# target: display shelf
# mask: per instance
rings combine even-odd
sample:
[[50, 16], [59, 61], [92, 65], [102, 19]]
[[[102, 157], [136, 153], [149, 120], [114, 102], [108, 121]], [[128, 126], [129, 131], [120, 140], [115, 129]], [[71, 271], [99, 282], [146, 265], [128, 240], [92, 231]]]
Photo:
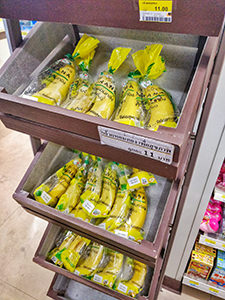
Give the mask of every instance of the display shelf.
[[[84, 278], [57, 266], [52, 263], [47, 261], [46, 258], [49, 251], [54, 247], [55, 239], [61, 230], [61, 228], [55, 225], [49, 224], [44, 234], [37, 250], [34, 256], [33, 261], [43, 267], [56, 273], [64, 276], [68, 279], [63, 284], [61, 288], [55, 288], [55, 290], [60, 290], [67, 289], [67, 295], [70, 294], [71, 296], [71, 284], [69, 291], [68, 289], [70, 280], [75, 282], [72, 285], [73, 290], [77, 288], [82, 284], [86, 287], [89, 287], [93, 289], [92, 294], [99, 294], [95, 291], [99, 291], [105, 294], [118, 299], [125, 300], [129, 300], [134, 298], [122, 294], [116, 291], [100, 285], [90, 280]], [[153, 274], [153, 270], [149, 267], [147, 273], [145, 283], [146, 281], [146, 286], [143, 292], [146, 295], [140, 295], [136, 298], [139, 300], [152, 299], [154, 298], [149, 298], [151, 281]], [[83, 294], [83, 288], [77, 292]], [[66, 291], [63, 292], [66, 294]]]
[[205, 280], [194, 279], [189, 277], [185, 274], [183, 278], [183, 282], [182, 283], [186, 285], [197, 289], [212, 295], [216, 296], [220, 298], [225, 299], [225, 289], [221, 289]]
[[[47, 146], [43, 145], [37, 154], [20, 183], [13, 196], [17, 202], [30, 212], [53, 223], [57, 224], [61, 226], [66, 226], [72, 230], [98, 242], [102, 244], [110, 247], [132, 257], [137, 257], [146, 262], [154, 264], [160, 255], [165, 238], [168, 236], [169, 229], [169, 225], [172, 221], [172, 217], [178, 193], [181, 186], [181, 181], [174, 181], [172, 182], [165, 178], [157, 177], [158, 183], [154, 186], [149, 188], [149, 196], [151, 199], [144, 229], [146, 234], [144, 240], [139, 244], [121, 237], [88, 223], [65, 214], [55, 209], [35, 201], [31, 195], [36, 187], [73, 157], [73, 151], [61, 146], [49, 143]], [[192, 145], [190, 144], [183, 165], [183, 172], [185, 172], [188, 159]]]
[[213, 234], [200, 234], [199, 243], [215, 248], [220, 250], [225, 251], [225, 239], [222, 238], [221, 235], [211, 233]]
[[[21, 87], [29, 83], [40, 71], [45, 66], [58, 57], [66, 48], [65, 44], [71, 45], [76, 41], [72, 36], [72, 26], [59, 24], [55, 27], [51, 24], [39, 24], [31, 30], [27, 42], [8, 61], [0, 72], [0, 85], [4, 88], [0, 93], [1, 105], [0, 109], [2, 122], [9, 128], [27, 133], [35, 137], [41, 138], [66, 145], [75, 147], [76, 142], [84, 148], [89, 148], [89, 152], [101, 156], [107, 155], [113, 160], [118, 160], [118, 156], [124, 164], [139, 163], [142, 169], [147, 168], [151, 165], [152, 171], [156, 174], [173, 179], [178, 178], [181, 166], [180, 162], [185, 152], [190, 135], [198, 110], [201, 105], [211, 72], [215, 55], [217, 50], [218, 38], [203, 39], [199, 37], [188, 37], [184, 47], [183, 37], [171, 34], [171, 41], [161, 33], [156, 34], [143, 32], [132, 32], [128, 34], [125, 30], [112, 31], [109, 38], [110, 31], [99, 28], [90, 28], [83, 26], [79, 28], [84, 32], [91, 30], [102, 42], [93, 61], [92, 69], [95, 73], [91, 74], [94, 78], [107, 66], [106, 51], [108, 58], [112, 49], [116, 46], [127, 46], [132, 45], [133, 50], [142, 48], [150, 41], [163, 43], [166, 39], [164, 56], [167, 62], [167, 72], [157, 83], [167, 89], [173, 96], [175, 102], [181, 112], [177, 128], [160, 127], [157, 132], [129, 126], [56, 107], [51, 106], [26, 99], [18, 96]], [[141, 138], [150, 140], [149, 156], [157, 154], [157, 143], [166, 149], [175, 148], [171, 155], [171, 164], [160, 161], [158, 157], [154, 159], [125, 151], [102, 144], [99, 134], [99, 127], [116, 130], [126, 134], [133, 134]], [[115, 77], [119, 87], [126, 80], [128, 72], [133, 68], [132, 59], [128, 60], [118, 72], [119, 75]], [[54, 39], [50, 44], [47, 36], [58, 30], [70, 36], [66, 41], [57, 37], [58, 45]], [[33, 52], [34, 46], [40, 41], [49, 45], [41, 53], [37, 52], [30, 56], [26, 53]], [[105, 59], [103, 64], [101, 56]]]
[[[223, 22], [225, 8], [225, 4], [223, 0], [216, 0], [212, 3], [210, 0], [200, 1], [189, 0], [187, 5], [186, 1], [173, 0], [172, 23], [144, 22], [139, 22], [138, 0], [109, 0], [88, 0], [84, 1], [76, 0], [72, 1], [68, 0], [64, 1], [63, 6], [60, 0], [54, 0], [54, 8], [50, 0], [41, 0], [37, 2], [31, 2], [27, 0], [13, 2], [9, 0], [1, 0], [1, 17], [5, 18], [14, 19], [34, 20], [78, 24], [84, 24], [102, 26], [116, 27], [132, 29], [137, 29], [183, 33], [189, 33], [208, 36], [218, 35]], [[211, 20], [217, 20], [212, 23]]]
[[223, 190], [215, 186], [214, 191], [214, 199], [225, 203], [225, 187]]

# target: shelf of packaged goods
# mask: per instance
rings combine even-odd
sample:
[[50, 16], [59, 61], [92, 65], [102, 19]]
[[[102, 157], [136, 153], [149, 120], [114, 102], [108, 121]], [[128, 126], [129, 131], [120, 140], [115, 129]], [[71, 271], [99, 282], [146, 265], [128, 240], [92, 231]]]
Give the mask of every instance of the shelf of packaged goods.
[[225, 289], [217, 288], [212, 282], [212, 284], [205, 280], [195, 279], [188, 277], [188, 275], [184, 275], [182, 283], [186, 285], [197, 289], [212, 295], [216, 296], [220, 298], [225, 299]]
[[[103, 229], [69, 215], [67, 215], [53, 208], [35, 201], [32, 195], [34, 188], [41, 184], [44, 180], [56, 171], [68, 161], [74, 155], [72, 151], [64, 147], [49, 143], [47, 146], [43, 145], [39, 152], [35, 155], [34, 159], [20, 183], [13, 196], [16, 201], [24, 208], [28, 210], [29, 212], [60, 226], [66, 226], [72, 230], [98, 242], [106, 246], [108, 246], [125, 254], [129, 253], [133, 257], [137, 256], [144, 261], [154, 264], [157, 259], [160, 255], [164, 240], [168, 237], [169, 231], [169, 225], [171, 224], [177, 197], [182, 184], [181, 180], [172, 182], [165, 178], [160, 177], [156, 177], [158, 183], [154, 186], [150, 187], [147, 195], [152, 199], [149, 202], [147, 217], [144, 226], [145, 238], [140, 244], [116, 235]], [[191, 148], [190, 143], [187, 153], [187, 155], [183, 163], [183, 169], [182, 174], [184, 174]]]
[[213, 234], [200, 234], [199, 243], [215, 248], [220, 250], [225, 251], [225, 239], [222, 238], [221, 235]]
[[[76, 143], [80, 145], [81, 150], [89, 149], [91, 153], [101, 156], [108, 155], [113, 161], [121, 157], [124, 163], [129, 164], [133, 161], [138, 164], [139, 159], [143, 159], [141, 168], [148, 165], [146, 157], [132, 152], [126, 153], [133, 150], [134, 145], [127, 147], [127, 143], [122, 146], [119, 140], [109, 139], [108, 146], [102, 143], [99, 133], [102, 129], [113, 130], [120, 135], [136, 135], [132, 139], [141, 139], [145, 148], [141, 148], [143, 155], [147, 153], [153, 172], [160, 175], [173, 179], [179, 176], [180, 161], [184, 155], [193, 125], [207, 87], [218, 45], [218, 38], [202, 38], [194, 36], [188, 36], [184, 37], [176, 35], [141, 31], [136, 32], [119, 29], [111, 31], [107, 28], [90, 28], [86, 26], [78, 27], [81, 32], [90, 32], [100, 39], [101, 43], [94, 58], [90, 74], [95, 80], [102, 69], [107, 68], [106, 52], [109, 59], [111, 49], [117, 46], [131, 46], [134, 50], [143, 48], [150, 41], [164, 44], [163, 54], [167, 62], [167, 72], [155, 82], [167, 89], [173, 96], [175, 102], [181, 113], [177, 128], [159, 127], [158, 131], [153, 131], [126, 125], [53, 106], [48, 105], [20, 97], [21, 92], [40, 71], [54, 61], [68, 52], [72, 52], [72, 44], [76, 41], [73, 37], [73, 30], [71, 25], [46, 23], [35, 26], [28, 35], [28, 39], [9, 59], [0, 71], [0, 104], [1, 119], [7, 127], [16, 130], [41, 138], [71, 147], [74, 147]], [[115, 77], [118, 88], [126, 81], [128, 73], [132, 67], [132, 59], [128, 58], [127, 62], [118, 72]], [[41, 41], [46, 47], [41, 50], [38, 46]], [[163, 149], [166, 158], [163, 158], [159, 149]], [[53, 33], [57, 31], [57, 38]]]
[[[76, 282], [76, 286], [82, 284], [95, 290], [92, 292], [96, 294], [96, 291], [98, 291], [115, 298], [123, 300], [129, 300], [134, 298], [122, 294], [112, 289], [107, 288], [92, 281], [77, 275], [75, 273], [70, 272], [63, 268], [61, 268], [50, 262], [46, 260], [47, 255], [50, 250], [54, 247], [55, 239], [61, 230], [61, 228], [53, 224], [49, 224], [44, 234], [37, 250], [34, 256], [33, 261], [41, 266], [58, 274], [65, 276], [67, 280], [66, 286], [68, 286], [68, 281], [72, 280]], [[149, 296], [151, 293], [151, 281], [153, 277], [153, 272], [152, 268], [148, 267], [148, 270], [145, 281], [146, 288], [144, 289], [145, 295], [141, 295], [136, 298], [139, 300], [145, 300], [150, 299]], [[62, 288], [60, 288], [61, 292], [60, 294], [62, 295]], [[54, 295], [57, 295], [56, 290]], [[136, 256], [136, 260], [140, 260], [137, 258]]]
[[221, 189], [215, 186], [214, 191], [214, 199], [225, 203], [225, 188]]
[[[218, 34], [222, 25], [225, 11], [225, 5], [223, 0], [215, 0], [212, 4], [211, 0], [199, 1], [190, 0], [188, 4], [184, 1], [173, 0], [172, 15], [172, 23], [148, 22], [140, 22], [139, 17], [138, 0], [111, 0], [110, 2], [106, 0], [92, 0], [82, 1], [76, 0], [72, 2], [68, 0], [63, 2], [63, 7], [60, 0], [55, 0], [53, 6], [51, 0], [42, 0], [32, 3], [27, 0], [13, 2], [9, 0], [2, 0], [1, 7], [0, 18], [17, 19], [58, 22], [77, 24], [83, 24], [99, 26], [117, 27], [131, 29], [140, 29], [145, 30], [195, 34], [212, 36]], [[212, 18], [216, 22], [211, 22]]]

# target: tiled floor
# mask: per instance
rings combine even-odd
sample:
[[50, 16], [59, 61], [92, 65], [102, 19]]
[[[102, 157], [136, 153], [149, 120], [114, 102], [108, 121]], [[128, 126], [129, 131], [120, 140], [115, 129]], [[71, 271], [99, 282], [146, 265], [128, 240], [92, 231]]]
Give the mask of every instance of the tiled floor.
[[[0, 300], [29, 300], [33, 299], [42, 300], [49, 299], [46, 294], [51, 282], [53, 275], [51, 271], [44, 269], [32, 262], [32, 258], [38, 245], [47, 223], [42, 220], [27, 213], [12, 199], [12, 195], [15, 189], [33, 157], [28, 136], [6, 129], [0, 121], [0, 186], [1, 198], [0, 221], [0, 260], [1, 264], [0, 273]], [[184, 286], [182, 295], [177, 295], [165, 290], [161, 291], [158, 300], [192, 300], [196, 299], [203, 300], [213, 300], [220, 299], [190, 288]], [[7, 45], [5, 40], [0, 40], [0, 66], [8, 56]]]

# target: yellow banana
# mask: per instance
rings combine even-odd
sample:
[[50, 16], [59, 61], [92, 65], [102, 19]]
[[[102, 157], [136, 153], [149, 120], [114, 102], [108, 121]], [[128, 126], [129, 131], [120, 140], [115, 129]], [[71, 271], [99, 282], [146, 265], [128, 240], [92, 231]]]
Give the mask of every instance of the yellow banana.
[[124, 256], [122, 254], [112, 250], [109, 250], [109, 262], [103, 270], [104, 271], [95, 274], [92, 280], [107, 287], [112, 288], [114, 283], [115, 283], [116, 279], [120, 272], [122, 267], [123, 262], [123, 258]]
[[141, 90], [138, 82], [134, 80], [129, 80], [123, 90], [121, 101], [115, 116], [114, 121], [132, 126], [143, 126], [143, 112], [141, 94]]
[[155, 85], [150, 85], [144, 90], [145, 96], [146, 101], [147, 99], [147, 103], [150, 113], [150, 119], [148, 123], [147, 127], [152, 130], [157, 130], [160, 125], [172, 127], [176, 127], [175, 117], [176, 117], [174, 106], [172, 102], [172, 98], [171, 97], [167, 92]]
[[144, 285], [145, 279], [147, 272], [147, 266], [144, 264], [138, 261], [134, 260], [134, 272], [132, 278], [128, 281], [120, 281], [117, 283], [116, 290], [123, 294], [133, 297], [137, 297], [136, 296], [142, 289]]
[[39, 91], [33, 94], [32, 97], [33, 97], [37, 98], [39, 102], [41, 102], [52, 105], [58, 105], [62, 103], [66, 97], [67, 94], [70, 86], [72, 83], [74, 79], [75, 73], [75, 69], [73, 65], [73, 64], [68, 61], [68, 63], [57, 71], [53, 71], [54, 80], [47, 85], [46, 87]]
[[68, 187], [73, 177], [74, 177], [81, 162], [81, 159], [75, 159], [66, 164], [66, 165], [54, 174], [47, 179], [44, 183], [37, 188], [35, 189], [34, 194], [35, 199], [39, 202], [46, 205], [54, 207], [57, 203], [60, 197], [64, 194]]
[[97, 270], [97, 268], [102, 259], [104, 250], [104, 246], [100, 245], [96, 243], [92, 243], [94, 244], [91, 247], [91, 249], [90, 253], [86, 259], [76, 268], [75, 273], [76, 274], [82, 276], [92, 276]]
[[112, 209], [108, 217], [109, 218], [106, 218], [104, 222], [99, 225], [99, 226], [104, 228], [107, 230], [112, 231], [122, 225], [125, 221], [129, 213], [131, 202], [131, 196], [130, 191], [126, 190], [123, 191], [122, 192], [120, 188], [117, 193], [116, 199]]
[[89, 223], [91, 219], [87, 213], [83, 210], [82, 204], [80, 201], [79, 203], [74, 210], [71, 211], [70, 215], [71, 215], [77, 218]]
[[87, 175], [87, 166], [88, 162], [86, 162], [79, 168], [75, 176], [71, 181], [71, 182], [68, 188], [65, 193], [61, 196], [56, 207], [56, 209], [57, 209], [66, 213], [70, 213], [75, 207], [78, 203], [80, 199], [80, 196], [84, 189], [86, 179]]
[[91, 241], [87, 239], [80, 236], [77, 236], [74, 241], [70, 244], [70, 246], [61, 253], [61, 259], [65, 268], [69, 271], [72, 272], [74, 272], [77, 264], [81, 256], [90, 242]]
[[121, 235], [122, 232], [127, 233], [127, 237], [130, 239], [138, 242], [143, 239], [141, 232], [143, 225], [144, 225], [147, 211], [147, 200], [144, 188], [140, 188], [133, 193], [131, 209], [131, 212], [129, 217], [125, 223], [122, 226], [115, 230], [115, 234]]
[[109, 163], [106, 167], [104, 171], [103, 178], [102, 193], [100, 199], [92, 212], [92, 217], [96, 218], [102, 217], [106, 217], [110, 211], [114, 202], [116, 194], [118, 182], [117, 184], [117, 173], [115, 169], [113, 168], [113, 164]]
[[82, 206], [85, 212], [89, 215], [91, 215], [91, 213], [95, 207], [95, 206], [98, 202], [100, 197], [102, 185], [102, 163], [100, 158], [98, 158], [98, 160], [94, 162], [94, 164], [89, 171], [88, 176], [87, 183], [86, 181], [85, 189], [80, 198], [81, 202], [82, 202]]

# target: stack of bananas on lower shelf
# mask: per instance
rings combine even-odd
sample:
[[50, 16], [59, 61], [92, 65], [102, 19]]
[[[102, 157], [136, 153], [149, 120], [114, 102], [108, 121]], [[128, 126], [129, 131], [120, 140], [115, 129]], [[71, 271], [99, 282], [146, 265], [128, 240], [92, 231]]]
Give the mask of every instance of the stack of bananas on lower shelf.
[[145, 191], [145, 187], [156, 183], [154, 176], [150, 173], [136, 169], [114, 162], [110, 162], [98, 157], [75, 151], [74, 158], [48, 178], [39, 186], [35, 189], [33, 194], [35, 199], [41, 203], [53, 207], [62, 212], [105, 229], [118, 235], [137, 242], [140, 242], [143, 238], [144, 233], [143, 229], [147, 213], [148, 206], [148, 202]]
[[95, 242], [93, 242], [72, 232], [73, 231], [65, 231], [60, 233], [55, 242], [55, 247], [48, 254], [47, 259], [62, 268], [63, 267], [69, 271], [104, 286], [115, 290], [128, 296], [135, 297], [140, 294], [144, 287], [147, 270], [147, 266], [139, 261], [127, 257], [122, 254], [107, 248]]

